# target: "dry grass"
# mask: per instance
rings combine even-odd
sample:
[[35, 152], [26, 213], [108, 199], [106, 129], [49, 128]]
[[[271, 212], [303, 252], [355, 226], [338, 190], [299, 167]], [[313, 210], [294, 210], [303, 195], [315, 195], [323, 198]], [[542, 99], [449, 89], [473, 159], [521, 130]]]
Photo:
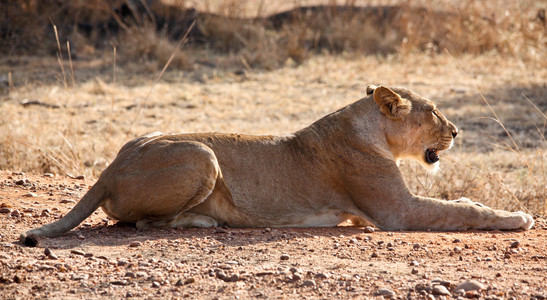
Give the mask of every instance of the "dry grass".
[[[289, 59], [299, 64], [312, 55], [322, 51], [333, 53], [347, 52], [385, 55], [391, 53], [409, 54], [418, 52], [437, 53], [448, 51], [451, 55], [493, 53], [506, 56], [515, 56], [545, 64], [541, 58], [546, 56], [546, 24], [543, 3], [536, 1], [434, 1], [430, 0], [410, 1], [347, 1], [339, 5], [332, 1], [310, 1], [302, 2], [316, 5], [306, 8], [297, 8], [291, 0], [269, 5], [266, 1], [206, 1], [200, 4], [204, 12], [199, 13], [186, 10], [193, 4], [188, 1], [151, 1], [150, 7], [139, 1], [60, 1], [56, 0], [40, 1], [19, 0], [2, 3], [0, 7], [8, 22], [0, 25], [0, 37], [5, 41], [0, 48], [5, 53], [27, 53], [32, 54], [53, 53], [58, 49], [53, 36], [52, 25], [59, 27], [63, 48], [68, 40], [81, 57], [103, 55], [117, 45], [126, 60], [148, 62], [162, 67], [179, 39], [194, 18], [197, 22], [192, 49], [211, 49], [219, 53], [229, 53], [235, 56], [234, 64], [255, 67], [270, 69], [284, 65]], [[180, 54], [173, 66], [183, 69], [191, 68], [193, 63], [188, 55]], [[134, 9], [128, 9], [123, 3], [133, 3]], [[282, 14], [277, 14], [283, 9], [290, 9]]]
[[[121, 20], [125, 26], [117, 34], [92, 31], [88, 34], [68, 30], [71, 23], [83, 19], [104, 22], [112, 15], [112, 7], [102, 0], [85, 2], [62, 2], [52, 20], [59, 29], [58, 44], [48, 21], [41, 18], [25, 23], [25, 18], [45, 7], [30, 1], [25, 9], [17, 11], [22, 17], [8, 24], [0, 24], [3, 50], [13, 54], [0, 58], [0, 77], [9, 87], [0, 90], [0, 169], [34, 172], [70, 173], [96, 177], [114, 157], [118, 149], [129, 139], [149, 131], [176, 132], [214, 131], [271, 134], [293, 132], [320, 117], [363, 96], [368, 83], [406, 86], [437, 101], [443, 112], [461, 128], [461, 135], [455, 148], [445, 155], [441, 176], [428, 174], [412, 163], [404, 163], [401, 168], [410, 187], [415, 193], [451, 199], [466, 196], [499, 208], [528, 210], [535, 213], [546, 214], [545, 133], [547, 102], [547, 71], [545, 26], [535, 15], [542, 3], [531, 1], [503, 1], [504, 6], [488, 1], [481, 2], [393, 1], [399, 7], [382, 18], [364, 18], [349, 11], [322, 10], [317, 14], [298, 13], [277, 29], [264, 20], [243, 19], [275, 12], [257, 2], [209, 1], [208, 10], [231, 18], [226, 20], [205, 14], [197, 25], [208, 43], [192, 43], [175, 52], [181, 37], [174, 38], [169, 28], [155, 29], [156, 20], [143, 18], [137, 23]], [[103, 13], [72, 15], [65, 23], [56, 21], [63, 13], [88, 9]], [[27, 57], [21, 49], [31, 49], [63, 57]], [[13, 14], [15, 5], [28, 2], [15, 1], [1, 4]], [[158, 82], [154, 81], [174, 53], [170, 66]], [[481, 93], [497, 116], [484, 104]], [[178, 1], [176, 5], [183, 7], [187, 2]], [[244, 68], [246, 74], [232, 72]]]

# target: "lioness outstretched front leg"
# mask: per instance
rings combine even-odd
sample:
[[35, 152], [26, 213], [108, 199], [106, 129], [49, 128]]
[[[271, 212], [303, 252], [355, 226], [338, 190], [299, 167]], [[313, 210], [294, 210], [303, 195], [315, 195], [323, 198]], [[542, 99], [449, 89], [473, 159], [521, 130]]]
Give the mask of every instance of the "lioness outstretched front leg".
[[[386, 230], [459, 230], [470, 229], [493, 230], [528, 230], [535, 224], [532, 216], [521, 211], [513, 212], [492, 209], [483, 205], [464, 198], [453, 201], [449, 201], [417, 196], [413, 195], [408, 189], [396, 165], [384, 159], [382, 168], [390, 173], [390, 177], [372, 175], [364, 177], [358, 173], [349, 173], [346, 178], [347, 183], [351, 183], [350, 194], [356, 205], [376, 226]], [[367, 181], [367, 185], [359, 184]], [[375, 187], [389, 187], [383, 189]]]
[[408, 205], [404, 212], [398, 212], [399, 220], [384, 225], [392, 229], [429, 230], [456, 230], [471, 229], [494, 230], [528, 230], [533, 226], [534, 222], [532, 216], [521, 211], [513, 212], [492, 209], [481, 204], [469, 201], [464, 201], [456, 202], [415, 196], [407, 200]]

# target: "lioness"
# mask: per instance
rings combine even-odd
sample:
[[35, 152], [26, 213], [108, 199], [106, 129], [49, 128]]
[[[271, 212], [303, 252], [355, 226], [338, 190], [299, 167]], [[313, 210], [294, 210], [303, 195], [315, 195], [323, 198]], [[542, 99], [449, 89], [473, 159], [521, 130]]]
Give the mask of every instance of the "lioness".
[[135, 223], [138, 229], [154, 227], [209, 227], [221, 224], [234, 227], [334, 226], [348, 219], [358, 226], [371, 223], [385, 230], [436, 230], [489, 229], [510, 230], [531, 228], [534, 222], [533, 217], [523, 212], [511, 212], [492, 209], [464, 198], [452, 202], [413, 195], [406, 186], [397, 165], [398, 159], [409, 158], [416, 160], [429, 169], [437, 167], [439, 159], [438, 153], [451, 147], [458, 131], [455, 125], [446, 119], [433, 102], [407, 89], [368, 86], [366, 97], [322, 118], [311, 125], [293, 134], [282, 136], [257, 136], [212, 133], [200, 134], [172, 134], [154, 133], [137, 138], [124, 145], [113, 162], [101, 175], [97, 182], [68, 214], [56, 222], [28, 231], [20, 236], [22, 241], [31, 236], [55, 236], [69, 231], [100, 207], [111, 217], [122, 221]]

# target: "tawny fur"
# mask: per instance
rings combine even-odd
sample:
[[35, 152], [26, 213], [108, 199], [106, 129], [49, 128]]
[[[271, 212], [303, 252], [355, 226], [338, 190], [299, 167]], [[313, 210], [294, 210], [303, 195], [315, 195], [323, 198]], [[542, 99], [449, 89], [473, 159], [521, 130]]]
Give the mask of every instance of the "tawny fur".
[[367, 87], [367, 97], [326, 116], [294, 134], [283, 136], [257, 136], [209, 133], [201, 134], [171, 134], [153, 133], [128, 142], [90, 190], [70, 213], [58, 221], [27, 232], [20, 236], [23, 241], [29, 236], [56, 236], [69, 231], [100, 207], [110, 216], [121, 221], [136, 223], [138, 228], [192, 226], [202, 227], [222, 225], [242, 227], [321, 226], [334, 226], [347, 220], [358, 226], [371, 223], [386, 230], [446, 230], [473, 229], [528, 230], [533, 224], [533, 218], [526, 213], [494, 210], [466, 199], [447, 201], [413, 195], [404, 183], [396, 162], [404, 158], [415, 159], [428, 168], [434, 168], [438, 163], [426, 162], [426, 151], [438, 152], [451, 148], [458, 129], [442, 115], [433, 102], [406, 89], [381, 87]]

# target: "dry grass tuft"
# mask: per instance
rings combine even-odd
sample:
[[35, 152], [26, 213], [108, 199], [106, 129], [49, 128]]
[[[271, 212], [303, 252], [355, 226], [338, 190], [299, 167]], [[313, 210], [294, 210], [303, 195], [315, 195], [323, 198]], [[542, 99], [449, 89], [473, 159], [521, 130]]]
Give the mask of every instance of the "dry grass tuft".
[[161, 69], [169, 60], [172, 54], [175, 55], [170, 63], [170, 66], [177, 69], [188, 70], [192, 68], [192, 60], [182, 51], [178, 50], [175, 43], [169, 40], [165, 34], [158, 32], [150, 26], [132, 26], [123, 33], [117, 47], [120, 53], [120, 63], [136, 62], [141, 63], [154, 63], [153, 70]]

